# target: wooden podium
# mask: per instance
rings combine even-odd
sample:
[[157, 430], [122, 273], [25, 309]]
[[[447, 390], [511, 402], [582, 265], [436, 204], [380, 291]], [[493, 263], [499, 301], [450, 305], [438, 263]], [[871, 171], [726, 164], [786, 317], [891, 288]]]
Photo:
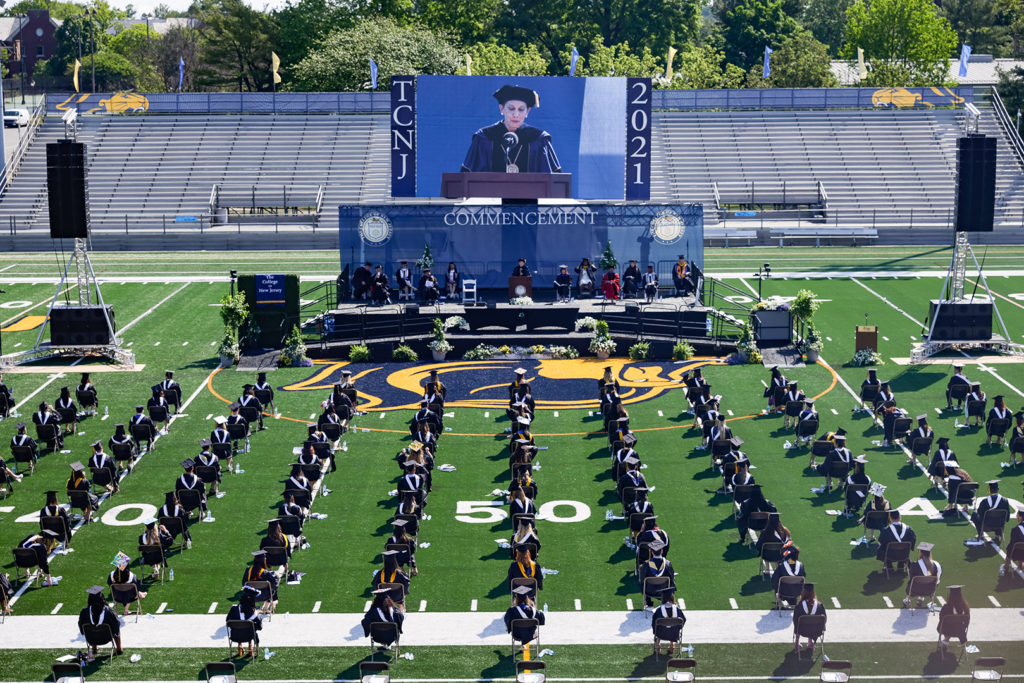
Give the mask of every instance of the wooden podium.
[[855, 347], [855, 353], [867, 349], [876, 352], [878, 351], [878, 330], [877, 326], [856, 326]]
[[571, 198], [572, 194], [571, 173], [512, 173], [490, 172], [442, 173], [441, 196], [450, 199], [477, 197], [512, 199]]
[[[527, 296], [532, 297], [532, 277], [528, 276], [509, 276], [508, 293], [509, 299], [521, 296]], [[525, 291], [521, 293], [516, 291], [519, 288], [523, 288]]]

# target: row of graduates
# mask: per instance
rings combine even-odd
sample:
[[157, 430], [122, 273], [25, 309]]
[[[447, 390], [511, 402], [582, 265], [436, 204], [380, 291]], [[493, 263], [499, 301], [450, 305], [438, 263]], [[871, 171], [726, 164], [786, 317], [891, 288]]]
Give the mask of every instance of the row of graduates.
[[[741, 448], [744, 442], [729, 427], [721, 404], [722, 395], [711, 395], [710, 385], [699, 369], [683, 375], [690, 412], [694, 414], [694, 423], [702, 428], [702, 448], [711, 448], [711, 468], [720, 472], [724, 483], [717, 493], [733, 495], [740, 544], [748, 543], [750, 531], [758, 532], [754, 546], [761, 560], [761, 572], [770, 575], [771, 584], [781, 603], [793, 607], [794, 645], [798, 650], [800, 637], [806, 637], [808, 647], [812, 648], [818, 632], [801, 629], [800, 620], [806, 616], [826, 616], [826, 607], [817, 599], [815, 584], [807, 581], [797, 582], [800, 586], [800, 593], [779, 593], [785, 577], [806, 578], [806, 568], [800, 558], [800, 550], [787, 527], [783, 524], [778, 508], [765, 497], [762, 487], [750, 473], [752, 465], [748, 456]], [[802, 416], [804, 420], [817, 419], [803, 413], [808, 407], [808, 400], [796, 383], [786, 379], [777, 368], [773, 368], [770, 383], [766, 386], [765, 397], [769, 399], [767, 412], [782, 412], [786, 417], [786, 426], [795, 426]], [[799, 412], [788, 410], [794, 404], [799, 405]], [[809, 405], [813, 411], [813, 399]]]
[[[653, 610], [651, 625], [654, 636], [654, 654], [660, 654], [662, 641], [666, 641], [670, 654], [676, 643], [680, 643], [680, 633], [687, 620], [675, 600], [676, 587], [674, 567], [668, 557], [671, 544], [669, 534], [659, 526], [653, 503], [648, 497], [652, 489], [642, 471], [642, 461], [636, 449], [638, 438], [630, 426], [629, 415], [621, 400], [620, 387], [610, 367], [605, 367], [603, 376], [598, 382], [598, 396], [612, 458], [610, 469], [624, 517], [628, 522], [629, 533], [623, 543], [635, 549], [634, 573], [646, 607]], [[653, 600], [658, 600], [660, 604], [656, 608]]]
[[390, 647], [400, 636], [404, 622], [407, 600], [411, 587], [411, 578], [418, 575], [416, 556], [422, 522], [429, 519], [426, 510], [432, 488], [432, 477], [439, 440], [443, 432], [444, 403], [447, 395], [447, 387], [440, 379], [436, 370], [431, 370], [424, 389], [424, 394], [409, 426], [412, 442], [396, 454], [395, 460], [400, 470], [395, 493], [399, 503], [390, 522], [392, 533], [385, 541], [381, 556], [381, 567], [375, 570], [371, 579], [371, 603], [361, 622], [365, 636], [386, 647]]

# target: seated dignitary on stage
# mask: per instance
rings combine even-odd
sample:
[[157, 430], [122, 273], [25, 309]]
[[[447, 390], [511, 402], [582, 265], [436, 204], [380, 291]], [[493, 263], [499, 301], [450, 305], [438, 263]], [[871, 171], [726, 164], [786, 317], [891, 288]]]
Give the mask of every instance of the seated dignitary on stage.
[[583, 257], [579, 265], [574, 269], [577, 276], [577, 287], [578, 295], [581, 299], [585, 296], [593, 296], [595, 289], [595, 279], [596, 269], [590, 262], [589, 257]]
[[654, 269], [654, 265], [647, 265], [647, 271], [642, 277], [643, 289], [646, 303], [650, 303], [654, 301], [658, 298], [658, 288], [659, 284], [657, 274]]
[[[909, 563], [909, 579], [906, 588], [906, 596], [903, 601], [903, 605], [909, 608], [911, 605], [911, 586], [914, 577], [925, 577], [932, 576], [936, 577], [937, 581], [941, 579], [942, 569], [940, 564], [932, 559], [932, 551], [935, 545], [925, 542], [918, 543], [919, 556], [916, 562]], [[920, 607], [923, 602], [923, 596], [917, 596], [917, 606]]]
[[[84, 633], [84, 626], [89, 625], [95, 626], [102, 625], [109, 626], [115, 647], [115, 655], [123, 654], [119, 620], [116, 613], [106, 602], [104, 595], [105, 590], [102, 586], [94, 585], [86, 591], [88, 595], [87, 605], [80, 613], [78, 620], [78, 626], [80, 633]], [[90, 646], [91, 654], [95, 656], [98, 652], [98, 646]]]
[[[243, 586], [239, 598], [239, 604], [231, 606], [226, 618], [226, 622], [237, 621], [252, 621], [254, 627], [253, 632], [255, 640], [249, 642], [248, 654], [251, 658], [254, 654], [254, 646], [259, 647], [259, 632], [262, 628], [262, 616], [256, 608], [256, 601], [260, 593], [258, 589], [251, 586]], [[232, 633], [231, 642], [237, 642], [237, 653], [239, 657], [243, 657], [243, 643], [235, 638]]]
[[537, 627], [532, 625], [517, 625], [513, 629], [513, 621], [536, 619], [539, 625], [545, 625], [545, 613], [536, 609], [530, 596], [531, 590], [528, 586], [518, 586], [512, 590], [513, 605], [505, 612], [504, 621], [507, 632], [511, 634], [513, 640], [525, 644], [537, 638]]
[[435, 302], [438, 298], [440, 294], [439, 284], [435, 276], [431, 275], [431, 268], [424, 268], [423, 273], [419, 280], [417, 287], [419, 299], [425, 302]]
[[398, 269], [396, 272], [396, 285], [401, 295], [411, 298], [413, 291], [413, 279], [407, 261], [401, 261]]
[[[116, 568], [108, 574], [107, 581], [107, 586], [112, 586], [115, 584], [130, 584], [135, 586], [138, 592], [139, 598], [144, 598], [148, 594], [143, 589], [143, 585], [141, 579], [131, 571], [130, 566], [131, 558], [122, 552], [118, 552], [111, 564]], [[130, 615], [130, 602], [124, 604], [124, 615]]]
[[383, 271], [383, 266], [379, 264], [375, 266], [375, 271], [371, 280], [371, 292], [373, 302], [378, 305], [387, 304], [391, 304], [390, 296], [391, 292], [388, 275]]
[[628, 265], [623, 274], [621, 279], [622, 287], [622, 298], [635, 298], [639, 289], [641, 282], [641, 274], [635, 259], [630, 259]]
[[[826, 610], [823, 604], [817, 600], [814, 584], [805, 582], [800, 599], [794, 608], [793, 616], [794, 632], [794, 651], [798, 653], [800, 648], [799, 621], [801, 617], [811, 615], [826, 615]], [[814, 640], [808, 638], [807, 648], [813, 652], [814, 647]]]
[[[371, 625], [379, 623], [392, 623], [396, 624], [398, 634], [402, 633], [402, 625], [404, 621], [404, 614], [389, 597], [390, 589], [382, 588], [373, 591], [374, 596], [371, 604], [361, 622], [365, 637], [369, 637], [371, 632]], [[374, 642], [383, 643], [388, 649], [394, 642], [388, 632], [378, 632], [375, 636], [380, 639]]]
[[673, 270], [672, 274], [674, 287], [677, 295], [684, 296], [690, 291], [690, 269], [685, 256], [681, 254], [678, 257], [677, 263], [673, 265]]
[[603, 277], [601, 287], [604, 299], [609, 300], [618, 300], [620, 297], [620, 279], [618, 274], [613, 267], [609, 267]]
[[447, 299], [455, 298], [460, 296], [461, 275], [454, 261], [450, 261], [445, 274], [445, 295]]
[[360, 300], [366, 299], [370, 292], [372, 279], [371, 268], [371, 262], [366, 262], [354, 271], [352, 278], [353, 299]]
[[[671, 655], [673, 651], [673, 644], [680, 641], [680, 632], [686, 621], [686, 617], [676, 604], [674, 593], [668, 592], [663, 592], [661, 598], [662, 604], [653, 610], [651, 624], [654, 637], [654, 653], [657, 658], [661, 651], [661, 641], [666, 641], [669, 646], [667, 654]], [[661, 619], [676, 619], [681, 619], [682, 624], [669, 626], [657, 623]], [[681, 641], [679, 645], [681, 651]]]
[[572, 282], [567, 265], [563, 264], [559, 266], [559, 273], [555, 276], [554, 283], [556, 294], [556, 300], [560, 302], [565, 302], [571, 300], [571, 290]]

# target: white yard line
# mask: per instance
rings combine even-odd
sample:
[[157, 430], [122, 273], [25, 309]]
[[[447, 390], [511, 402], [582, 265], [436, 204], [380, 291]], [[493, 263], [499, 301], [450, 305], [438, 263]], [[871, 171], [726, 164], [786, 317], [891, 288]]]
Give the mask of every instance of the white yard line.
[[841, 605], [838, 599], [839, 598], [837, 598], [833, 596], [831, 599], [833, 604], [835, 608], [841, 608]]
[[741, 277], [740, 282], [752, 293], [754, 297], [758, 296], [757, 292], [745, 279]]
[[117, 330], [120, 336], [129, 329], [146, 317], [151, 314], [154, 310], [187, 287], [191, 283], [187, 282], [186, 283], [144, 312], [136, 318]]
[[318, 613], [320, 610], [322, 602], [320, 601], [316, 601], [312, 609], [312, 613]]
[[1001, 605], [997, 599], [992, 595], [988, 595], [990, 596], [987, 596], [989, 601], [993, 604], [993, 606], [998, 608], [1002, 606]]
[[626, 601], [626, 608], [629, 612], [634, 610], [634, 604], [632, 600], [633, 599], [627, 598]]
[[476, 612], [478, 609], [478, 601], [477, 599], [473, 599], [472, 601], [471, 599], [470, 610], [472, 612]]
[[426, 611], [427, 601], [425, 600], [421, 600], [419, 604], [419, 612], [424, 612]]
[[891, 608], [894, 606], [891, 600], [888, 596], [882, 596], [883, 601], [885, 604], [887, 608]]
[[158, 614], [163, 614], [167, 608], [168, 604], [167, 602], [162, 602], [158, 607], [155, 613]]
[[739, 608], [736, 600], [735, 599], [730, 597], [729, 599], [729, 603], [732, 610], [738, 610]]
[[574, 599], [574, 607], [576, 611], [581, 611], [582, 609], [581, 599]]
[[209, 608], [207, 613], [210, 614], [215, 614], [218, 604], [218, 602], [214, 601], [216, 602], [212, 602]]
[[56, 604], [56, 606], [51, 610], [50, 615], [55, 615], [59, 612], [63, 605], [63, 604], [64, 603], [60, 602]]

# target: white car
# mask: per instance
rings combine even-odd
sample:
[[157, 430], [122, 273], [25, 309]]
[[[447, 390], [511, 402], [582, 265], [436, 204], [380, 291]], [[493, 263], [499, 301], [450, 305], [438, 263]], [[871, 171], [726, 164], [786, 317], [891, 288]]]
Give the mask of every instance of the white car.
[[4, 110], [3, 117], [4, 127], [18, 127], [27, 126], [30, 120], [28, 111], [25, 109], [11, 109], [7, 110]]

